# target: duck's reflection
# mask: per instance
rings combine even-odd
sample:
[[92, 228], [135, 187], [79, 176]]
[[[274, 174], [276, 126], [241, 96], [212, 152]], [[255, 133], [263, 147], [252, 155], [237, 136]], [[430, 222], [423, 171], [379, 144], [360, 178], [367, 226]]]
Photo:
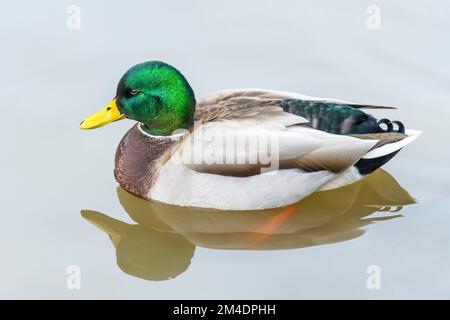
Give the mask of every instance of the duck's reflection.
[[[299, 248], [331, 243], [348, 240], [361, 236], [364, 232], [363, 227], [374, 222], [396, 218], [403, 206], [414, 203], [414, 199], [385, 171], [380, 169], [359, 182], [339, 189], [315, 193], [297, 204], [277, 209], [258, 211], [223, 211], [173, 206], [138, 198], [128, 193], [119, 187], [117, 191], [120, 203], [129, 215], [137, 224], [131, 225], [94, 211], [82, 210], [82, 216], [108, 234], [116, 249], [117, 263], [124, 272], [137, 277], [150, 280], [164, 280], [176, 277], [187, 269], [193, 256], [196, 246], [219, 249], [272, 250]], [[365, 218], [377, 211], [383, 211], [383, 216], [375, 218]]]

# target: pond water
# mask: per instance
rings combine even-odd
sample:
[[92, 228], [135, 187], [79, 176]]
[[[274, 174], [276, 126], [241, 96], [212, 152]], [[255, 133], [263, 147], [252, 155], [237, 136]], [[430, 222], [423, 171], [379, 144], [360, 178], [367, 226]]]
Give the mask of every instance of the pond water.
[[[449, 58], [450, 5], [443, 1], [377, 1], [380, 29], [366, 22], [373, 12], [372, 1], [322, 1], [314, 2], [234, 1], [215, 3], [204, 1], [136, 1], [113, 4], [107, 1], [76, 1], [80, 12], [80, 30], [67, 23], [69, 1], [53, 2], [14, 1], [2, 11], [0, 35], [4, 48], [0, 53], [4, 76], [0, 79], [3, 121], [0, 127], [3, 151], [1, 159], [3, 204], [0, 243], [3, 261], [0, 274], [0, 298], [121, 298], [158, 299], [271, 298], [275, 299], [348, 298], [376, 299], [389, 298], [450, 298], [450, 234], [449, 153], [447, 127], [450, 77]], [[339, 189], [314, 194], [298, 204], [261, 212], [229, 212], [173, 207], [137, 198], [119, 188], [113, 176], [114, 154], [119, 140], [133, 123], [124, 120], [94, 131], [80, 131], [78, 125], [85, 116], [101, 108], [114, 96], [117, 82], [125, 70], [134, 64], [148, 60], [162, 60], [179, 68], [190, 82], [198, 96], [221, 89], [259, 87], [367, 103], [393, 105], [400, 109], [372, 112], [376, 115], [401, 120], [407, 127], [424, 131], [423, 135], [403, 150], [384, 167], [360, 182]], [[367, 284], [374, 269], [379, 276], [379, 289]], [[73, 286], [74, 271], [81, 280]]]

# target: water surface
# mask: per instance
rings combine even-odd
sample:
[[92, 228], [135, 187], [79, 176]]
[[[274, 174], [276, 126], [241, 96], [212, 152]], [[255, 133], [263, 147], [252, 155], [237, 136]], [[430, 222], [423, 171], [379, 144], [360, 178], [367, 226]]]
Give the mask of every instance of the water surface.
[[[1, 56], [2, 148], [2, 198], [0, 298], [289, 298], [450, 298], [449, 168], [448, 135], [450, 69], [447, 64], [450, 53], [450, 5], [444, 1], [377, 1], [381, 14], [381, 29], [367, 29], [367, 10], [372, 1], [245, 1], [212, 2], [208, 1], [140, 1], [113, 3], [106, 1], [76, 1], [81, 10], [81, 30], [69, 30], [66, 24], [68, 3], [21, 1], [5, 3], [0, 21]], [[153, 202], [143, 202], [118, 189], [112, 173], [115, 148], [133, 122], [122, 121], [94, 131], [82, 132], [77, 128], [80, 121], [106, 104], [114, 96], [117, 82], [125, 70], [136, 63], [152, 59], [163, 60], [178, 67], [185, 75], [198, 96], [224, 88], [255, 87], [292, 91], [319, 97], [334, 97], [352, 101], [399, 106], [396, 111], [378, 111], [373, 114], [400, 120], [408, 127], [421, 130], [425, 133], [369, 179], [341, 190], [315, 195], [296, 205], [261, 213], [222, 213], [169, 208]], [[381, 270], [381, 290], [369, 290], [366, 285], [367, 267], [376, 264]], [[73, 264], [81, 269], [81, 290], [68, 290], [66, 269]]]

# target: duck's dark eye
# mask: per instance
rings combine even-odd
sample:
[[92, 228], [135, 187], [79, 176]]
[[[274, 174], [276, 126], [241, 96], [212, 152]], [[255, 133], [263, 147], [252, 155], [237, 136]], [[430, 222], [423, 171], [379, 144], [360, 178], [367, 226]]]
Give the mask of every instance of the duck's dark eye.
[[140, 91], [136, 89], [130, 89], [129, 91], [129, 95], [133, 96], [137, 95]]

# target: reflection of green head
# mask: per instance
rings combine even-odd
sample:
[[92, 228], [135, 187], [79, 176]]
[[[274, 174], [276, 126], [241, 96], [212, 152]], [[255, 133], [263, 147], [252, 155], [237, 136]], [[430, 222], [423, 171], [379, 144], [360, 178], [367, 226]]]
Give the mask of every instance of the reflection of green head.
[[141, 122], [144, 130], [151, 134], [158, 135], [170, 135], [174, 130], [183, 128], [187, 129], [193, 126], [193, 117], [195, 110], [195, 97], [193, 91], [185, 77], [175, 68], [162, 62], [156, 61], [150, 61], [133, 66], [125, 73], [120, 80], [117, 89], [116, 103], [119, 110], [129, 118]]
[[177, 234], [162, 232], [144, 228], [138, 225], [133, 225], [130, 232], [119, 243], [116, 248], [117, 252], [117, 262], [119, 267], [125, 272], [129, 274], [143, 279], [152, 280], [165, 280], [173, 278], [187, 270], [194, 253], [195, 247], [191, 244], [182, 236]]
[[116, 249], [117, 263], [120, 268], [126, 273], [143, 279], [156, 281], [174, 278], [185, 271], [189, 266], [196, 247], [179, 234], [157, 231], [143, 227], [139, 225], [130, 225], [121, 221], [114, 219], [95, 211], [83, 210], [81, 215], [90, 222], [98, 227], [109, 235]]

